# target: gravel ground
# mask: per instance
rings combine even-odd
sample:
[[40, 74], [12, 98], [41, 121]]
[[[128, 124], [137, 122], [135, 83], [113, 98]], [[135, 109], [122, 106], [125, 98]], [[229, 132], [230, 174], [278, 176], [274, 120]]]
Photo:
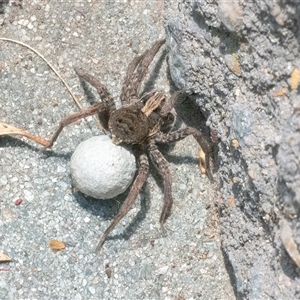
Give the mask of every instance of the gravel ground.
[[[96, 244], [118, 209], [124, 195], [112, 200], [103, 201], [86, 198], [72, 190], [69, 172], [70, 158], [78, 143], [101, 132], [91, 118], [64, 129], [53, 149], [45, 156], [39, 155], [40, 146], [22, 138], [0, 137], [0, 214], [0, 251], [11, 257], [14, 261], [0, 265], [0, 299], [221, 299], [233, 299], [234, 295], [220, 249], [217, 209], [211, 204], [216, 200], [215, 188], [198, 170], [197, 143], [190, 137], [168, 149], [167, 157], [173, 176], [174, 207], [163, 232], [158, 222], [163, 199], [161, 179], [153, 171], [143, 191], [132, 209], [116, 228], [98, 256], [94, 251]], [[25, 42], [39, 51], [57, 68], [84, 105], [88, 105], [85, 92], [74, 72], [73, 67], [83, 67], [98, 77], [117, 99], [127, 65], [136, 54], [141, 52], [157, 39], [165, 36], [164, 27], [164, 5], [163, 1], [76, 1], [38, 1], [22, 1], [22, 6], [9, 6], [0, 17], [0, 36]], [[62, 117], [78, 110], [66, 89], [41, 58], [22, 46], [0, 40], [0, 120], [45, 138], [49, 138]], [[167, 94], [170, 90], [165, 58], [162, 63], [155, 64], [155, 71], [161, 75], [156, 79], [157, 87], [163, 88]], [[65, 250], [53, 252], [48, 245], [50, 239], [62, 240], [67, 246]], [[16, 206], [14, 201], [19, 198], [24, 199], [20, 206]], [[168, 1], [169, 6], [176, 5], [175, 1]], [[151, 78], [158, 77], [153, 72]]]

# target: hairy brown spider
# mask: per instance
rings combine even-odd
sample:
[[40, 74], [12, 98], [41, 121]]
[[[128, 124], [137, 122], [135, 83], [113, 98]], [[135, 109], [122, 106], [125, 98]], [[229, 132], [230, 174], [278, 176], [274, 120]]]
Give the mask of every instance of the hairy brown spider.
[[132, 146], [138, 162], [138, 169], [135, 178], [128, 195], [117, 214], [109, 226], [103, 234], [97, 247], [97, 251], [102, 247], [108, 235], [123, 217], [127, 214], [144, 184], [147, 178], [149, 170], [149, 157], [163, 178], [164, 188], [164, 203], [160, 218], [160, 222], [163, 226], [171, 209], [173, 202], [171, 188], [172, 180], [167, 161], [158, 149], [157, 144], [162, 143], [168, 143], [178, 141], [189, 135], [193, 135], [206, 155], [204, 161], [206, 173], [211, 181], [214, 181], [209, 167], [210, 153], [210, 145], [202, 136], [201, 132], [191, 127], [187, 127], [183, 129], [173, 132], [163, 132], [174, 122], [174, 116], [170, 112], [181, 93], [175, 92], [167, 101], [165, 95], [161, 92], [153, 91], [139, 96], [139, 91], [143, 80], [154, 57], [166, 40], [159, 40], [154, 43], [150, 49], [145, 51], [142, 55], [135, 57], [128, 67], [120, 97], [123, 106], [117, 110], [111, 95], [103, 84], [96, 78], [80, 70], [76, 70], [79, 77], [85, 80], [95, 87], [103, 102], [97, 103], [82, 111], [63, 118], [57, 130], [45, 148], [50, 148], [53, 144], [64, 127], [77, 120], [97, 113], [104, 128], [110, 131], [112, 137], [112, 141], [116, 144], [124, 143]]

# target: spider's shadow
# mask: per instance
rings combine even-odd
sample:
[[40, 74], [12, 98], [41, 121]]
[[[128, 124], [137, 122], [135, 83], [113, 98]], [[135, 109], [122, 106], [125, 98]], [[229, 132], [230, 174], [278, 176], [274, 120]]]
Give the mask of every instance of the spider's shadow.
[[87, 101], [89, 105], [93, 105], [95, 103], [99, 102], [99, 100], [101, 100], [96, 91], [95, 93], [94, 90], [95, 89], [92, 85], [87, 83], [86, 81], [79, 77], [79, 80], [82, 87], [84, 91], [84, 93], [86, 97], [86, 101]]
[[[90, 213], [94, 215], [98, 216], [102, 219], [107, 220], [112, 220], [117, 214], [121, 206], [125, 200], [128, 195], [131, 185], [125, 192], [118, 196], [114, 198], [105, 200], [97, 199], [90, 197], [85, 195], [80, 192], [74, 191], [73, 194], [76, 200], [81, 207], [86, 210]], [[110, 240], [123, 239], [128, 240], [134, 233], [145, 218], [147, 213], [151, 207], [150, 198], [150, 190], [146, 180], [146, 182], [144, 186], [136, 200], [137, 201], [141, 201], [140, 208], [138, 212], [131, 222], [126, 227], [121, 234], [109, 235], [106, 240]], [[197, 164], [198, 160], [193, 158], [189, 156], [181, 157], [183, 156], [166, 155], [164, 154], [168, 161], [176, 164], [180, 164], [184, 159], [184, 163], [193, 164]], [[163, 192], [163, 180], [154, 166], [150, 163], [150, 172], [159, 188]]]
[[152, 90], [155, 88], [155, 83], [158, 77], [159, 77], [160, 71], [163, 65], [163, 63], [166, 57], [166, 50], [164, 50], [159, 58], [155, 64], [154, 68], [152, 69], [149, 77], [145, 83], [144, 81], [143, 87], [140, 93], [140, 95], [144, 95], [143, 94]]
[[[107, 220], [112, 220], [116, 216], [119, 211], [121, 206], [125, 200], [128, 195], [131, 185], [126, 191], [120, 195], [111, 199], [103, 200], [96, 199], [85, 195], [80, 192], [73, 192], [74, 197], [81, 207], [88, 211], [92, 214], [98, 216], [102, 219]], [[139, 225], [145, 218], [150, 206], [149, 203], [149, 190], [146, 182], [144, 186], [136, 200], [141, 201], [141, 205], [140, 209], [129, 225], [125, 228], [121, 234], [113, 235], [108, 235], [107, 240], [123, 239], [128, 240], [131, 236], [137, 229]]]
[[0, 137], [0, 147], [15, 147], [28, 148], [26, 149], [36, 152], [40, 151], [39, 150], [39, 148], [34, 146], [24, 141], [17, 137], [19, 136], [13, 136], [5, 135]]
[[50, 150], [48, 150], [44, 152], [40, 152], [42, 148], [42, 146], [37, 146], [31, 145], [29, 141], [24, 141], [17, 137], [11, 136], [0, 136], [0, 148], [3, 147], [14, 147], [26, 148], [31, 151], [36, 153], [40, 153], [41, 154], [41, 158], [46, 159], [49, 157], [55, 157], [62, 158], [68, 160], [70, 159], [71, 155], [71, 153], [58, 153], [54, 151]]

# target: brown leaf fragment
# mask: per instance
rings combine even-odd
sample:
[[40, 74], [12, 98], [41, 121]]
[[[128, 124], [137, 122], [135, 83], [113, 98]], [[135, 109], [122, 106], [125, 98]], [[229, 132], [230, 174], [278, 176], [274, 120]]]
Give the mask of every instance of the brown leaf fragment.
[[282, 88], [278, 91], [274, 92], [273, 95], [275, 97], [280, 97], [285, 95], [286, 93], [286, 88], [284, 87]]
[[18, 206], [23, 202], [23, 199], [19, 198], [15, 200], [15, 205]]
[[300, 70], [296, 68], [295, 68], [292, 73], [291, 75], [290, 82], [290, 86], [292, 90], [293, 90], [297, 89], [300, 81]]
[[0, 262], [8, 262], [12, 261], [12, 259], [6, 255], [0, 252]]
[[204, 152], [200, 147], [198, 152], [199, 158], [199, 168], [202, 174], [206, 174], [205, 161], [205, 154]]
[[106, 263], [105, 268], [105, 272], [108, 278], [111, 278], [112, 276], [112, 270], [109, 264], [110, 263]]
[[231, 143], [234, 148], [238, 148], [239, 147], [239, 143], [237, 139], [233, 139], [231, 142]]
[[280, 237], [285, 248], [287, 252], [297, 266], [300, 267], [300, 254], [296, 243], [294, 240], [293, 233], [291, 228], [289, 224], [286, 220], [282, 220], [280, 223]]
[[235, 203], [235, 199], [233, 197], [229, 199], [227, 203], [228, 207], [232, 207]]
[[242, 70], [241, 69], [238, 57], [236, 54], [232, 54], [234, 55], [226, 55], [225, 58], [225, 62], [230, 71], [234, 72], [235, 73], [240, 74]]
[[5, 123], [1, 122], [0, 123], [0, 136], [3, 135], [21, 135], [32, 140], [37, 143], [42, 144], [40, 145], [46, 146], [48, 143], [48, 141], [41, 138], [37, 136], [35, 136], [27, 132], [15, 127]]
[[57, 240], [50, 240], [49, 243], [50, 248], [53, 250], [60, 250], [65, 249], [66, 245], [62, 242]]

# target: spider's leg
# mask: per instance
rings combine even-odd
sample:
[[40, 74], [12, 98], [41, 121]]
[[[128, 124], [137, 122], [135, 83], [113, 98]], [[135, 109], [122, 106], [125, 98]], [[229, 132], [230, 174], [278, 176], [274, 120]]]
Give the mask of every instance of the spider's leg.
[[129, 66], [128, 68], [126, 77], [123, 86], [121, 97], [122, 102], [130, 101], [131, 98], [138, 97], [140, 87], [143, 80], [148, 70], [148, 68], [154, 57], [159, 50], [161, 46], [165, 43], [165, 39], [162, 39], [155, 42], [150, 49], [146, 50], [141, 56], [135, 58]]
[[114, 101], [112, 96], [107, 89], [105, 85], [104, 85], [95, 77], [90, 74], [87, 73], [82, 70], [77, 68], [75, 71], [79, 78], [83, 79], [95, 87], [102, 101], [106, 104], [108, 108], [109, 114], [115, 110], [116, 110], [115, 102]]
[[146, 75], [150, 64], [159, 50], [161, 46], [165, 43], [165, 39], [161, 39], [161, 40], [156, 41], [148, 51], [138, 66], [137, 69], [135, 77], [133, 78], [132, 85], [133, 85], [135, 89], [135, 93], [138, 94], [141, 85], [143, 80]]
[[208, 141], [204, 138], [201, 132], [196, 129], [192, 127], [186, 127], [186, 128], [165, 134], [161, 132], [159, 132], [153, 137], [156, 143], [166, 143], [173, 142], [181, 140], [190, 135], [193, 135], [204, 152], [205, 154], [205, 165], [206, 173], [210, 181], [213, 182], [213, 178], [210, 165], [210, 161], [212, 153], [212, 148]]
[[58, 137], [63, 128], [72, 123], [75, 122], [80, 119], [90, 116], [94, 115], [94, 114], [103, 112], [107, 110], [107, 107], [105, 103], [97, 103], [89, 107], [71, 115], [65, 117], [60, 121], [59, 126], [55, 132], [52, 137], [48, 142], [48, 144], [42, 149], [44, 150], [48, 148], [51, 148]]
[[163, 126], [162, 124], [161, 130], [165, 132], [168, 131], [170, 131], [171, 128], [174, 123], [175, 116], [173, 115], [175, 114], [170, 111], [174, 108], [175, 104], [180, 97], [181, 96], [181, 92], [179, 91], [177, 91], [171, 95], [172, 96], [168, 98], [162, 106], [159, 112], [160, 116], [161, 117], [163, 121]]
[[172, 186], [172, 179], [168, 164], [168, 162], [157, 148], [157, 147], [154, 142], [154, 140], [152, 140], [148, 149], [149, 155], [153, 163], [162, 177], [163, 177], [164, 183], [164, 204], [163, 209], [161, 213], [160, 220], [162, 226], [165, 222], [171, 209], [173, 202], [171, 186]]
[[166, 117], [170, 112], [181, 95], [181, 92], [179, 91], [177, 91], [171, 95], [171, 97], [166, 100], [160, 111], [160, 115], [163, 117]]
[[131, 208], [136, 198], [144, 184], [147, 178], [149, 170], [149, 164], [148, 159], [146, 154], [141, 154], [139, 157], [139, 168], [135, 179], [128, 195], [121, 207], [118, 213], [113, 220], [110, 225], [105, 231], [102, 236], [97, 246], [96, 250], [97, 252], [100, 250], [109, 234], [119, 222], [128, 212]]
[[135, 70], [137, 66], [147, 53], [148, 50], [141, 55], [135, 57], [129, 65], [127, 69], [126, 74], [124, 81], [122, 85], [122, 89], [121, 91], [120, 98], [122, 105], [123, 106], [130, 103], [130, 100], [132, 92], [132, 88], [131, 84], [133, 73]]

